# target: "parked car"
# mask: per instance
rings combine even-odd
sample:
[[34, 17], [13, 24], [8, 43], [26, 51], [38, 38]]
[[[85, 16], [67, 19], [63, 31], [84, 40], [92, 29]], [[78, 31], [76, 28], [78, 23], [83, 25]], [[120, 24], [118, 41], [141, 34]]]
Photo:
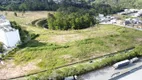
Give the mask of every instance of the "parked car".
[[65, 79], [63, 80], [77, 80], [77, 76], [76, 75], [74, 76], [65, 77]]
[[130, 62], [129, 60], [123, 60], [125, 61], [121, 61], [114, 64], [113, 66], [115, 69], [123, 67], [128, 65]]

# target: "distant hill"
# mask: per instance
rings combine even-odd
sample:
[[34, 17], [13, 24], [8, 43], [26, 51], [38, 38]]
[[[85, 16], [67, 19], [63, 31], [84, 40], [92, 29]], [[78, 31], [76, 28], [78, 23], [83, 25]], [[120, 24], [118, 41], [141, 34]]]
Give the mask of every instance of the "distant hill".
[[0, 10], [14, 10], [12, 11], [17, 10], [22, 10], [20, 11], [30, 10], [47, 10], [54, 11], [63, 6], [77, 6], [84, 7], [88, 7], [88, 3], [89, 4], [95, 0], [0, 0]]
[[142, 9], [142, 0], [95, 0], [94, 3], [101, 3], [110, 4], [112, 6], [120, 6], [126, 8], [137, 8]]
[[122, 8], [138, 8], [142, 9], [142, 0], [0, 0], [0, 10], [18, 10], [22, 11], [29, 10], [44, 10], [55, 11], [61, 7], [64, 6], [76, 6], [80, 8], [86, 8], [90, 7], [92, 3], [104, 4], [108, 4], [112, 6], [116, 6]]

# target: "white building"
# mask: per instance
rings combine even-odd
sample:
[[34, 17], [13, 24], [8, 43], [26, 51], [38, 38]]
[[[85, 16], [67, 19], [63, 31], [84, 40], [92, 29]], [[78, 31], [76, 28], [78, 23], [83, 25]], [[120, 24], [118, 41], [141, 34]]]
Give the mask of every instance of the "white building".
[[11, 48], [17, 46], [15, 45], [21, 41], [20, 39], [19, 30], [12, 28], [10, 23], [9, 20], [7, 20], [4, 16], [0, 15], [0, 42], [2, 42], [5, 48]]

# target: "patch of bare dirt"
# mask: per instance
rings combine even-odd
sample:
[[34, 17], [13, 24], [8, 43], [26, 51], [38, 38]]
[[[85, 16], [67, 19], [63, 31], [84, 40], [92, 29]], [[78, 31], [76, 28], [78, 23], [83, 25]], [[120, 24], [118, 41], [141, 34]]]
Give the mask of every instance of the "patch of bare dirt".
[[35, 70], [39, 70], [39, 66], [38, 68], [35, 64], [37, 63], [31, 62], [27, 64], [21, 65], [15, 65], [13, 61], [11, 60], [12, 61], [4, 62], [4, 65], [0, 64], [0, 80], [7, 79], [20, 76], [30, 73], [30, 71]]
[[77, 34], [68, 34], [64, 35], [56, 35], [51, 37], [49, 41], [51, 42], [58, 43], [64, 43], [78, 40], [81, 40], [85, 38], [84, 36]]
[[142, 42], [142, 38], [137, 38], [136, 40], [140, 42]]
[[68, 59], [72, 57], [71, 55], [65, 55], [61, 56], [61, 58]]

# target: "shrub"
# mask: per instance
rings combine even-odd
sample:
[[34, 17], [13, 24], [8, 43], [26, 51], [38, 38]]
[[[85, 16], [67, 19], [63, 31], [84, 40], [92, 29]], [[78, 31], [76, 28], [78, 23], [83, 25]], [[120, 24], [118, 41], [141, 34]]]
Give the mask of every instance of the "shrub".
[[0, 53], [2, 53], [4, 51], [3, 46], [3, 45], [0, 41]]

